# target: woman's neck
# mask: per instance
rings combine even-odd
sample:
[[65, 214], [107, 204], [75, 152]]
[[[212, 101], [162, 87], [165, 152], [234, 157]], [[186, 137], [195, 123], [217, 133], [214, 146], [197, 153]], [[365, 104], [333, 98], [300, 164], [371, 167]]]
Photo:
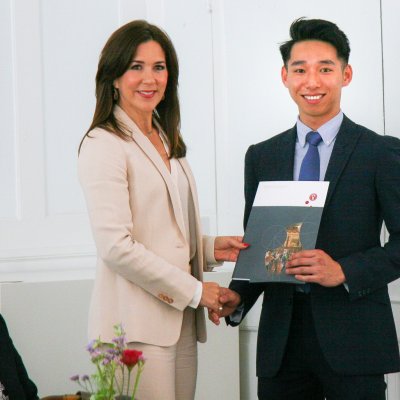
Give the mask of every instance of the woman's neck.
[[137, 112], [136, 110], [132, 110], [132, 109], [127, 110], [120, 106], [125, 112], [133, 121], [138, 127], [141, 131], [147, 135], [150, 135], [153, 131], [152, 116], [152, 112]]

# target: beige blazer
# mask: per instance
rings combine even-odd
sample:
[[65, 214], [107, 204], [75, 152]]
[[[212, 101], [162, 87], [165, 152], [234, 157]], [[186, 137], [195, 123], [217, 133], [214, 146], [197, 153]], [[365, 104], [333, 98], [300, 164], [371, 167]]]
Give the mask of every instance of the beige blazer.
[[[110, 341], [113, 337], [113, 324], [122, 323], [127, 335], [127, 340], [162, 346], [174, 345], [179, 338], [184, 310], [193, 298], [198, 280], [202, 280], [202, 273], [207, 261], [215, 263], [213, 252], [214, 238], [201, 236], [196, 188], [193, 175], [185, 158], [179, 159], [188, 180], [194, 202], [196, 241], [196, 255], [189, 266], [189, 244], [185, 238], [185, 227], [177, 189], [168, 170], [156, 149], [123, 110], [117, 106], [114, 111], [116, 117], [130, 130], [133, 141], [125, 141], [110, 132], [97, 128], [90, 133], [91, 138], [85, 138], [80, 152], [78, 164], [79, 177], [85, 196], [98, 256], [96, 275], [89, 313], [89, 337]], [[204, 310], [200, 306], [196, 311], [197, 339], [203, 343], [206, 339]]]

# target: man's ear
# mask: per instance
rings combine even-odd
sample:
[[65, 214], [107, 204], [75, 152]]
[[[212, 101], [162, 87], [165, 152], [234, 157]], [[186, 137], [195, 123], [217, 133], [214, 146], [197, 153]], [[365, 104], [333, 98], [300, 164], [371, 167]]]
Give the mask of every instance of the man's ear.
[[347, 64], [344, 69], [343, 72], [343, 82], [342, 86], [344, 87], [349, 85], [352, 80], [353, 73], [352, 68], [350, 64]]
[[286, 88], [287, 86], [287, 76], [288, 72], [286, 67], [284, 64], [281, 69], [281, 77], [282, 81], [285, 86]]

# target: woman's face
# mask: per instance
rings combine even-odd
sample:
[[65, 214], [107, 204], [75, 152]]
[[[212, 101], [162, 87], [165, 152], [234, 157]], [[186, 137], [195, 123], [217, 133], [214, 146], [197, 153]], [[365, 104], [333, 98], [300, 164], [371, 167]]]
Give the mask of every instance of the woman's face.
[[158, 42], [153, 41], [149, 41], [139, 45], [131, 63], [127, 71], [121, 76], [114, 81], [114, 85], [119, 91], [119, 99], [118, 103], [123, 110], [132, 118], [145, 116], [149, 114], [151, 115], [153, 111], [162, 99], [168, 82], [168, 73], [166, 63], [165, 54]]

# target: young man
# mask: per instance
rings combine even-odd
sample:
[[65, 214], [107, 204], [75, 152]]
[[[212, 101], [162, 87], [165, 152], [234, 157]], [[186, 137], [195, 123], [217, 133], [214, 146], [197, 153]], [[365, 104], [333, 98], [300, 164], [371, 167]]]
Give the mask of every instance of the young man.
[[[349, 120], [340, 109], [341, 89], [352, 81], [352, 70], [348, 62], [350, 50], [347, 37], [336, 25], [328, 21], [299, 19], [290, 28], [291, 39], [280, 47], [284, 65], [281, 72], [282, 80], [298, 107], [299, 116], [295, 127], [248, 149], [245, 162], [245, 194], [246, 202], [244, 220], [246, 226], [259, 181], [294, 180], [324, 180], [330, 183], [315, 250], [302, 251], [293, 256], [287, 266], [288, 272], [307, 285], [271, 284], [248, 284], [234, 280], [219, 300], [225, 307], [220, 316], [226, 316], [236, 310], [235, 314], [227, 319], [229, 324], [238, 325], [262, 292], [264, 297], [259, 326], [257, 354], [258, 395], [261, 400], [385, 400], [385, 387], [384, 374], [400, 370], [399, 351], [387, 284], [400, 277], [400, 140], [389, 136], [381, 136]], [[315, 178], [303, 178], [302, 165], [310, 148], [316, 151], [319, 169]], [[380, 242], [380, 234], [383, 220], [390, 234], [390, 239], [383, 247]], [[308, 144], [310, 134], [319, 138], [316, 142]], [[210, 318], [218, 324], [218, 317], [211, 312]]]

